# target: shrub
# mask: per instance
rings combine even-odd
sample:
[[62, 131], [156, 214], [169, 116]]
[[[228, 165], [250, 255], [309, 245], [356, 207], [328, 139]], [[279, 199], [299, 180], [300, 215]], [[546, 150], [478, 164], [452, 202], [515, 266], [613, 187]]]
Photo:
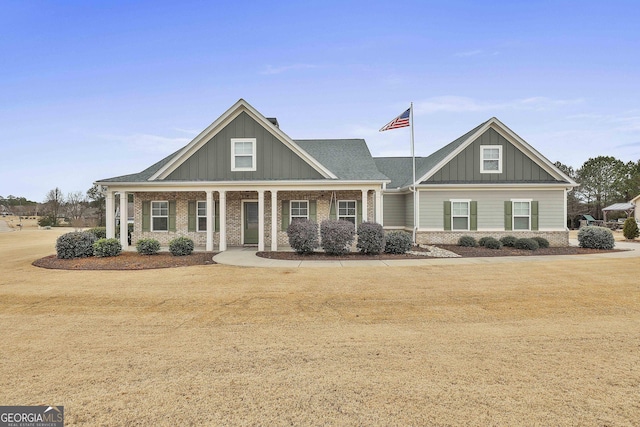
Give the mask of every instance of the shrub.
[[54, 216], [50, 215], [46, 215], [39, 218], [37, 222], [40, 227], [50, 227], [56, 225], [56, 220]]
[[287, 234], [290, 246], [299, 254], [307, 254], [312, 253], [315, 249], [319, 247], [318, 228], [317, 224], [307, 219], [298, 219], [291, 222], [287, 229]]
[[482, 238], [478, 239], [477, 244], [480, 246], [485, 246], [486, 241], [489, 239], [491, 239], [491, 237], [486, 236], [484, 237], [480, 237]]
[[537, 236], [532, 238], [534, 240], [538, 243], [539, 248], [547, 248], [550, 246], [549, 241], [545, 238]]
[[509, 235], [508, 235], [501, 238], [500, 241], [505, 247], [514, 247], [517, 240], [518, 240], [515, 236]]
[[623, 228], [623, 234], [626, 239], [631, 240], [635, 239], [635, 238], [640, 236], [640, 231], [638, 225], [634, 217], [630, 217], [626, 219]]
[[106, 237], [106, 227], [95, 227], [93, 228], [87, 229], [86, 232], [91, 233], [95, 235], [96, 239], [105, 239]]
[[109, 257], [118, 256], [122, 251], [122, 246], [119, 240], [114, 238], [106, 239], [105, 237], [94, 242], [93, 247], [93, 255], [97, 257]]
[[497, 250], [502, 248], [502, 243], [498, 240], [492, 237], [489, 237], [485, 239], [483, 246], [490, 249], [494, 249]]
[[194, 249], [194, 241], [187, 237], [178, 237], [173, 239], [169, 243], [169, 250], [172, 255], [177, 256], [184, 256], [188, 255], [192, 253]]
[[521, 238], [516, 240], [514, 247], [518, 249], [529, 250], [533, 251], [538, 249], [539, 247], [538, 243], [536, 240], [529, 238]]
[[579, 246], [584, 248], [601, 249], [612, 249], [615, 244], [613, 233], [608, 228], [595, 226], [586, 226], [579, 229], [578, 236]]
[[57, 257], [61, 259], [69, 259], [74, 258], [89, 257], [93, 255], [93, 243], [97, 240], [93, 234], [85, 232], [69, 232], [58, 237], [56, 244]]
[[157, 240], [149, 238], [144, 238], [137, 241], [136, 245], [136, 249], [139, 254], [148, 255], [153, 255], [159, 252], [160, 248], [160, 244]]
[[385, 250], [385, 234], [382, 225], [374, 222], [364, 222], [359, 225], [357, 234], [358, 238], [357, 243], [357, 248], [364, 254], [379, 254]]
[[355, 236], [355, 228], [352, 222], [341, 220], [324, 220], [321, 224], [321, 245], [325, 252], [332, 255], [341, 255], [349, 252]]
[[412, 246], [412, 238], [410, 234], [406, 232], [402, 231], [392, 231], [387, 233], [385, 237], [385, 253], [396, 254], [403, 254], [411, 250]]
[[471, 247], [475, 247], [478, 245], [476, 240], [475, 238], [471, 236], [465, 235], [466, 236], [461, 236], [458, 241], [458, 246]]

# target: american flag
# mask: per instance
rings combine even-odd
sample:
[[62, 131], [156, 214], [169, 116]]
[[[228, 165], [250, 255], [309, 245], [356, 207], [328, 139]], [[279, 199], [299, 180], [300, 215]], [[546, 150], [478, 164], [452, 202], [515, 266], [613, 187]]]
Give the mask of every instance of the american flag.
[[384, 126], [380, 130], [380, 132], [388, 130], [411, 126], [410, 125], [410, 113], [411, 107], [404, 112], [400, 115]]

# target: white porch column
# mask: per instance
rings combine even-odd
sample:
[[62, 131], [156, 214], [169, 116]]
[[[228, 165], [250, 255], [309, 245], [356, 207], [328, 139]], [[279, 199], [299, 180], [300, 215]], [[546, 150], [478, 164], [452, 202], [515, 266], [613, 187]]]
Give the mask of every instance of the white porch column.
[[375, 190], [375, 221], [380, 224], [383, 225], [383, 215], [382, 196], [382, 192], [379, 190]]
[[264, 196], [264, 190], [258, 190], [258, 251], [264, 251], [265, 245], [265, 238], [264, 227], [265, 223], [264, 218], [264, 207], [265, 203]]
[[115, 215], [114, 196], [114, 192], [108, 189], [105, 196], [105, 204], [106, 230], [106, 238], [115, 238]]
[[363, 222], [368, 221], [368, 190], [362, 190], [362, 220]]
[[206, 231], [206, 251], [210, 252], [213, 251], [213, 243], [214, 223], [213, 216], [214, 212], [213, 201], [213, 191], [206, 191]]
[[126, 192], [119, 192], [120, 208], [120, 242], [123, 248], [128, 247], [128, 198]]
[[277, 206], [277, 190], [271, 190], [271, 251], [277, 251], [278, 243], [277, 245], [278, 235], [278, 224], [277, 211], [278, 213]]
[[222, 190], [223, 191], [219, 191], [219, 205], [220, 203], [219, 212], [220, 212], [219, 225], [220, 229], [219, 234], [219, 250], [224, 252], [227, 248], [226, 233], [226, 191]]

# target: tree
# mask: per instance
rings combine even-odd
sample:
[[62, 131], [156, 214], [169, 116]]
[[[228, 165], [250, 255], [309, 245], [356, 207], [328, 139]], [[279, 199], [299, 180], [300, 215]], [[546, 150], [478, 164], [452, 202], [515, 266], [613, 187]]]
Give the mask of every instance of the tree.
[[105, 190], [103, 186], [93, 185], [87, 192], [87, 196], [90, 201], [89, 206], [96, 209], [98, 216], [99, 221], [98, 222], [98, 226], [104, 226], [105, 224], [106, 201], [105, 196]]
[[580, 185], [577, 189], [576, 194], [578, 198], [589, 206], [590, 213], [596, 218], [602, 219], [602, 208], [614, 202], [622, 201], [626, 198], [622, 193], [627, 175], [626, 170], [626, 165], [621, 161], [611, 156], [601, 156], [588, 159], [577, 172], [577, 179]]
[[57, 187], [48, 192], [45, 198], [44, 207], [45, 211], [52, 221], [53, 225], [57, 225], [57, 220], [62, 208], [64, 201], [64, 197], [61, 190]]
[[[579, 198], [575, 189], [567, 193], [567, 223], [570, 228], [577, 228], [579, 224], [579, 220], [582, 214], [586, 213], [588, 208]], [[570, 178], [576, 181], [578, 180], [576, 173], [573, 167], [565, 165], [560, 162], [556, 162], [555, 165], [557, 167]]]
[[87, 207], [87, 201], [85, 196], [80, 190], [75, 192], [68, 193], [66, 200], [65, 207], [67, 216], [73, 220], [78, 220], [82, 218], [85, 211]]

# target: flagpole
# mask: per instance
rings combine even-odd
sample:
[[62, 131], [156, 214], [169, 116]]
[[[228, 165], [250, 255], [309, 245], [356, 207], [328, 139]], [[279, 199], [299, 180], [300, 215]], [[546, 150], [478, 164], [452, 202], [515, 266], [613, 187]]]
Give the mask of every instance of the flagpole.
[[417, 220], [417, 204], [416, 173], [414, 138], [413, 113], [413, 102], [411, 102], [410, 107], [410, 129], [411, 127], [410, 135], [412, 163], [413, 181], [413, 229], [412, 233], [413, 243], [416, 244]]

